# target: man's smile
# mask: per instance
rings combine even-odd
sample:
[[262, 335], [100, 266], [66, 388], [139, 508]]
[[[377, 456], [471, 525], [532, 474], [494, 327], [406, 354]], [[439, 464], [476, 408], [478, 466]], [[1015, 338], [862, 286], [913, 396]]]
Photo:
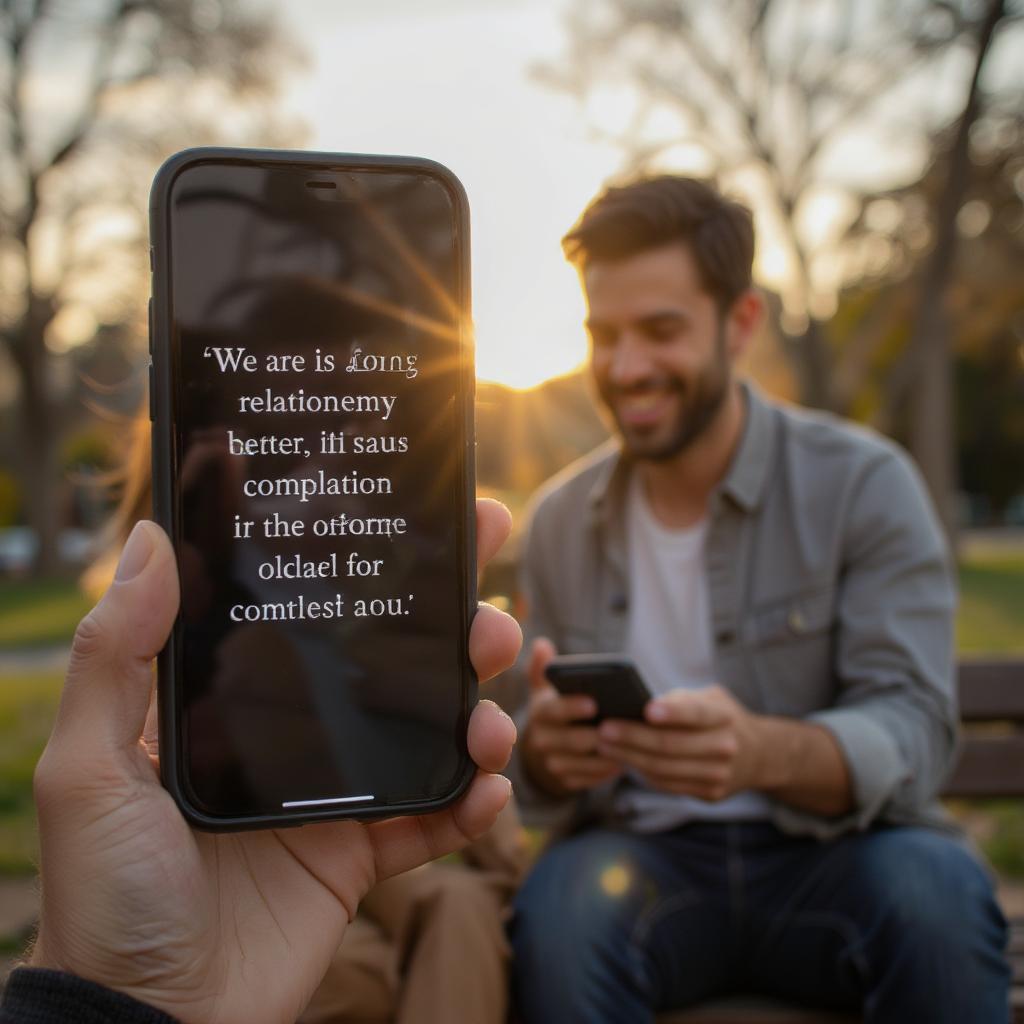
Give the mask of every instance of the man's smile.
[[624, 428], [640, 428], [652, 426], [662, 421], [665, 416], [669, 414], [671, 406], [677, 394], [677, 389], [666, 387], [654, 387], [641, 390], [616, 392], [613, 397], [613, 406], [618, 420]]

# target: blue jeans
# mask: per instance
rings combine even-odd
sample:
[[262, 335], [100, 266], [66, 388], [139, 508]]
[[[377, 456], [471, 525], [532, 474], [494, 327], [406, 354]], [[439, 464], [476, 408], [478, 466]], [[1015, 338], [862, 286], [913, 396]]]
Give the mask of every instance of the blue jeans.
[[986, 871], [958, 839], [922, 828], [884, 827], [825, 843], [785, 835], [768, 823], [696, 823], [656, 836], [594, 829], [560, 842], [543, 855], [520, 891], [512, 924], [514, 999], [523, 1024], [653, 1021], [655, 1011], [684, 1007], [724, 993], [754, 992], [833, 1009], [861, 1010], [868, 1024], [926, 1022], [936, 1024], [1007, 1024], [1010, 975], [1003, 953], [1007, 930]]

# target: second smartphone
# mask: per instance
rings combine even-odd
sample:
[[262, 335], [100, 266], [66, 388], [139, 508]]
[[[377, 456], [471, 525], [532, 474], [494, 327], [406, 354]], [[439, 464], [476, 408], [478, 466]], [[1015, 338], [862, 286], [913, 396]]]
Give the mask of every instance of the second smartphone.
[[593, 698], [598, 708], [594, 723], [610, 718], [643, 720], [645, 707], [653, 696], [633, 660], [623, 654], [580, 654], [555, 656], [545, 666], [545, 676], [563, 696], [584, 694]]
[[468, 212], [464, 191], [452, 173], [430, 161], [409, 158], [211, 149], [181, 152], [161, 168], [152, 191], [153, 297], [151, 316], [154, 506], [178, 553], [181, 610], [159, 665], [162, 779], [191, 823], [207, 829], [257, 828], [344, 817], [376, 817], [433, 810], [458, 797], [474, 773], [464, 737], [477, 689], [466, 645], [476, 602], [473, 458], [473, 363], [469, 332]]

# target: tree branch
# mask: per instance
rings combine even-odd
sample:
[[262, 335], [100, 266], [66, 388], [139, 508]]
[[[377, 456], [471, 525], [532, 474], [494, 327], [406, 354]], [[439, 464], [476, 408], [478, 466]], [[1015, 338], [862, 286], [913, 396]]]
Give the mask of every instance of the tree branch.
[[120, 29], [129, 14], [140, 6], [131, 0], [119, 0], [102, 29], [93, 62], [86, 97], [79, 115], [64, 142], [58, 146], [47, 161], [46, 170], [52, 170], [65, 162], [79, 149], [95, 122], [102, 99], [112, 83], [112, 79], [107, 70], [117, 49]]

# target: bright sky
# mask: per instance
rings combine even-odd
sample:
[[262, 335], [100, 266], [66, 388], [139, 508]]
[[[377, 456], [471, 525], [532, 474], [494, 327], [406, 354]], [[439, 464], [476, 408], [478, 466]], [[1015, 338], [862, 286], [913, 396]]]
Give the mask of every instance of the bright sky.
[[583, 309], [575, 273], [562, 259], [558, 241], [602, 183], [619, 166], [619, 151], [590, 139], [575, 99], [552, 91], [531, 78], [530, 66], [563, 50], [562, 0], [381, 0], [375, 3], [289, 0], [286, 23], [310, 55], [310, 71], [292, 78], [283, 96], [283, 107], [310, 123], [312, 149], [428, 156], [449, 166], [467, 187], [472, 214], [473, 286], [478, 376], [522, 388], [573, 368], [584, 358]]
[[[282, 107], [309, 126], [308, 147], [329, 151], [419, 155], [443, 162], [463, 181], [470, 199], [473, 241], [473, 285], [478, 376], [523, 388], [577, 367], [585, 356], [582, 301], [574, 272], [563, 260], [558, 242], [591, 197], [622, 164], [621, 150], [594, 137], [594, 123], [613, 133], [624, 127], [632, 107], [620, 86], [606, 81], [590, 93], [586, 104], [542, 84], [533, 72], [541, 62], [558, 63], [568, 47], [565, 14], [573, 0], [288, 0], [244, 0], [258, 8], [270, 8], [309, 56], [308, 68], [285, 78]], [[962, 100], [966, 56], [961, 50], [939, 67], [886, 93], [884, 107], [902, 117], [889, 132], [846, 132], [816, 188], [799, 209], [800, 231], [805, 240], [829, 238], [849, 214], [848, 178], [877, 187], [911, 179], [921, 166], [920, 124], [943, 122]], [[732, 168], [723, 183], [754, 203], [758, 213], [757, 280], [782, 295], [786, 312], [802, 316], [805, 292], [795, 299], [791, 255], [776, 221], [766, 213], [763, 179], [743, 166]], [[56, 33], [34, 92], [39, 124], [60, 123], [68, 117], [67, 95], [80, 68], [68, 67], [68, 56], [91, 61], [90, 50], [70, 48], [66, 22], [64, 35]], [[94, 313], [83, 305], [61, 313], [65, 347], [90, 337], [95, 325]], [[827, 261], [815, 263], [815, 314], [830, 316], [842, 265], [832, 259], [833, 279], [819, 279]], [[673, 150], [671, 166], [699, 173], [706, 169], [697, 145]], [[1020, 65], [1008, 31], [997, 47], [1004, 75], [1019, 81]]]
[[[568, 38], [562, 21], [570, 0], [293, 0], [276, 6], [283, 22], [309, 54], [310, 67], [287, 81], [282, 105], [310, 125], [312, 149], [428, 156], [449, 166], [466, 185], [472, 211], [474, 296], [478, 376], [523, 388], [576, 367], [585, 357], [582, 302], [575, 274], [562, 260], [558, 240], [606, 179], [621, 167], [622, 152], [591, 134], [595, 115], [607, 129], [615, 130], [619, 95], [594, 94], [584, 113], [575, 98], [542, 85], [531, 72], [538, 63], [564, 54]], [[810, 197], [801, 228], [807, 238], [832, 232], [846, 216], [844, 180], [850, 175], [878, 186], [911, 179], [923, 156], [916, 131], [894, 135], [853, 131], [834, 150], [827, 173], [832, 182]], [[964, 55], [961, 51], [936, 72], [911, 80], [887, 96], [887, 108], [932, 112], [928, 120], [938, 124], [962, 102]], [[789, 253], [773, 220], [759, 216], [755, 273], [760, 282], [780, 292], [788, 309], [791, 279]], [[738, 170], [730, 184], [757, 203], [760, 184]], [[1006, 36], [998, 64], [1014, 76], [1020, 70]], [[834, 300], [836, 282], [823, 282]], [[700, 158], [688, 169], [701, 170]]]

